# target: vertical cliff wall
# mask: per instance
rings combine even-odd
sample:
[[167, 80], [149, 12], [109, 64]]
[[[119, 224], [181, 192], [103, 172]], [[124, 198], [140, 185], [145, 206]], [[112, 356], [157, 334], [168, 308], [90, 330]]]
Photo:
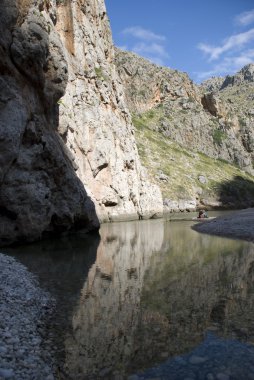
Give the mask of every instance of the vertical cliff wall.
[[140, 165], [134, 136], [134, 132], [129, 113], [124, 102], [122, 86], [114, 65], [114, 52], [109, 24], [103, 0], [75, 1], [64, 0], [57, 7], [57, 17], [56, 28], [60, 35], [65, 46], [69, 70], [69, 77], [65, 94], [60, 103], [60, 116], [59, 131], [69, 150], [73, 155], [77, 174], [88, 191], [95, 203], [97, 212], [101, 220], [105, 221], [139, 217], [146, 218], [162, 212], [162, 205], [161, 196], [158, 188], [148, 182], [146, 174]]
[[3, 0], [0, 5], [0, 185], [0, 244], [6, 244], [22, 240], [33, 240], [41, 237], [43, 233], [68, 230], [83, 227], [90, 229], [98, 228], [100, 220], [111, 220], [125, 217], [150, 217], [161, 211], [161, 198], [159, 190], [149, 184], [140, 165], [129, 115], [122, 99], [122, 91], [113, 63], [113, 50], [110, 31], [103, 1], [33, 0]]

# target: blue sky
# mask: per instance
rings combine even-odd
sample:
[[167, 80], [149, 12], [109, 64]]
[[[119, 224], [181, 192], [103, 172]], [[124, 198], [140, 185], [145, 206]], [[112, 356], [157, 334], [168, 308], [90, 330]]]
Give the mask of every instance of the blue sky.
[[136, 53], [160, 65], [187, 72], [196, 83], [213, 76], [222, 76], [233, 74], [247, 64], [254, 61], [254, 0], [128, 0], [124, 1], [118, 0], [105, 0], [112, 31], [114, 44], [119, 47]]

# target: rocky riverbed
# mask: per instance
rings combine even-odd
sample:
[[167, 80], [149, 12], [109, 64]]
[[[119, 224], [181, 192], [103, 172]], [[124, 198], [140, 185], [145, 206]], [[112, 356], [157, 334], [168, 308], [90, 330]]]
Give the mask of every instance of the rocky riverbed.
[[36, 279], [23, 265], [11, 257], [0, 254], [0, 297], [1, 301], [0, 312], [0, 379], [23, 380], [21, 379], [54, 380], [54, 364], [51, 345], [53, 344], [50, 338], [50, 331], [47, 327], [47, 322], [49, 321], [55, 306], [55, 302], [49, 294], [40, 288]]
[[193, 226], [193, 229], [199, 232], [239, 239], [241, 239], [254, 242], [254, 208], [247, 209], [233, 212], [225, 216], [222, 216], [207, 222], [198, 224]]

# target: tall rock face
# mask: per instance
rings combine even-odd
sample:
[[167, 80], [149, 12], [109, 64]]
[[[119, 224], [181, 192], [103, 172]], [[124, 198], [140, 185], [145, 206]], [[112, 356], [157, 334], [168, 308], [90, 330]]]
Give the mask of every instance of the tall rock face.
[[29, 241], [40, 238], [43, 234], [67, 231], [75, 228], [98, 229], [100, 220], [108, 220], [127, 215], [134, 218], [151, 216], [161, 211], [160, 191], [148, 183], [146, 176], [140, 165], [129, 115], [122, 98], [121, 87], [113, 65], [113, 51], [109, 26], [103, 1], [93, 1], [3, 0], [0, 5], [0, 147], [0, 244], [8, 244], [19, 241]]
[[[222, 78], [215, 78], [207, 82], [206, 86], [197, 86], [190, 79], [187, 74], [164, 67], [157, 66], [135, 54], [116, 49], [116, 62], [121, 80], [124, 84], [126, 100], [131, 111], [138, 116], [144, 115], [148, 127], [159, 132], [164, 136], [190, 149], [202, 152], [213, 158], [219, 158], [238, 165], [247, 172], [253, 174], [253, 153], [245, 146], [250, 145], [251, 138], [245, 143], [246, 132], [242, 126], [241, 111], [236, 112], [236, 107], [232, 107], [232, 102], [220, 96], [220, 89], [234, 83], [234, 90], [240, 92], [240, 86], [244, 86], [247, 80], [248, 86], [253, 88], [251, 81], [251, 68], [247, 69], [234, 78], [229, 78], [224, 81]], [[253, 126], [254, 118], [249, 116], [247, 124]]]
[[114, 63], [114, 51], [109, 24], [103, 0], [92, 0], [80, 2], [63, 1], [57, 8], [57, 20], [56, 27], [62, 39], [63, 43], [67, 48], [66, 53], [69, 70], [69, 79], [65, 94], [60, 103], [60, 115], [59, 132], [73, 156], [78, 175], [95, 203], [97, 212], [102, 221], [121, 220], [132, 218], [148, 218], [162, 213], [162, 200], [159, 188], [148, 182], [147, 174], [140, 164], [130, 115], [124, 101], [122, 87]]

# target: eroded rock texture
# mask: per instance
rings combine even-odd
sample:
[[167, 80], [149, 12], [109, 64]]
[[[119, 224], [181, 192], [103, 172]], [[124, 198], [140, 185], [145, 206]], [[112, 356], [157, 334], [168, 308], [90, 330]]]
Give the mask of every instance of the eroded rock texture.
[[100, 220], [110, 220], [124, 215], [129, 218], [150, 217], [161, 211], [161, 195], [156, 187], [149, 184], [140, 165], [129, 115], [122, 98], [122, 90], [113, 65], [113, 52], [110, 30], [103, 1], [5, 0], [0, 4], [0, 179], [0, 228], [1, 244], [38, 239], [46, 232], [61, 232], [75, 228], [98, 229]]
[[191, 150], [202, 152], [212, 158], [219, 158], [235, 164], [247, 172], [253, 175], [253, 153], [252, 149], [253, 139], [253, 126], [254, 120], [252, 112], [253, 106], [253, 65], [249, 65], [244, 68], [236, 75], [225, 79], [217, 78], [208, 80], [206, 85], [200, 86], [195, 85], [186, 73], [153, 64], [147, 60], [135, 54], [116, 49], [116, 63], [120, 77], [124, 85], [125, 97], [130, 110], [136, 115], [145, 115], [149, 117], [150, 111], [150, 120], [146, 125], [152, 129], [158, 131], [164, 136]]
[[66, 90], [60, 106], [60, 126], [59, 131], [73, 157], [78, 176], [85, 185], [95, 202], [98, 215], [103, 221], [142, 217], [146, 218], [162, 212], [162, 203], [159, 189], [148, 182], [146, 172], [141, 168], [138, 156], [131, 119], [123, 98], [123, 91], [114, 64], [114, 53], [107, 15], [103, 1], [92, 1], [83, 2], [65, 2], [57, 8], [57, 22], [56, 26], [62, 38], [64, 44], [68, 49], [66, 53], [69, 65], [69, 79]]

